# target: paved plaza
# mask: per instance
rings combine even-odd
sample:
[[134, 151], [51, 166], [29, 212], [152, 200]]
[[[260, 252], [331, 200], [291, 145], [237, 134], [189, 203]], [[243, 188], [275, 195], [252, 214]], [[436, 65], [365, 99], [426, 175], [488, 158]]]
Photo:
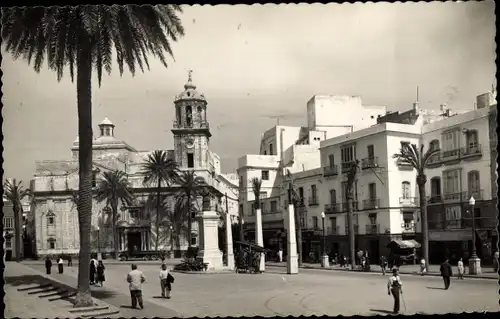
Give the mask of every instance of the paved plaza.
[[[129, 263], [107, 265], [105, 288], [93, 287], [93, 295], [112, 305], [121, 308], [120, 316], [149, 316], [160, 315], [164, 317], [219, 316], [240, 315], [247, 316], [260, 315], [264, 316], [287, 315], [356, 315], [387, 314], [392, 308], [392, 298], [387, 295], [386, 285], [388, 277], [372, 273], [358, 273], [301, 269], [299, 275], [287, 275], [282, 267], [268, 267], [266, 273], [260, 275], [227, 273], [223, 274], [188, 274], [174, 273], [175, 279], [171, 300], [159, 299], [160, 291], [158, 279], [160, 262], [138, 265], [148, 279], [142, 290], [147, 307], [143, 311], [129, 309], [128, 285], [125, 280], [126, 275], [129, 270]], [[406, 314], [424, 313], [431, 314], [456, 313], [478, 311], [498, 311], [498, 282], [494, 280], [478, 279], [453, 280], [449, 291], [442, 290], [443, 283], [440, 277], [424, 277], [402, 274], [405, 308], [402, 304], [402, 312]], [[70, 269], [66, 267], [64, 275], [54, 274], [57, 279], [76, 285], [77, 268]], [[43, 265], [30, 263], [28, 266], [43, 272]]]

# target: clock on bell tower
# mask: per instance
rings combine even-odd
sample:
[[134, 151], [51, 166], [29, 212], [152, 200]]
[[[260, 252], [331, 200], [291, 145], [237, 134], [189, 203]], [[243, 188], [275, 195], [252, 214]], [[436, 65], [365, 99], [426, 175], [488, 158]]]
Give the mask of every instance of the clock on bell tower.
[[184, 86], [184, 91], [177, 96], [174, 101], [175, 109], [175, 119], [173, 125], [172, 132], [174, 136], [174, 144], [175, 159], [181, 169], [208, 169], [209, 141], [211, 135], [207, 118], [207, 102], [203, 94], [199, 93], [192, 81], [192, 72], [190, 69], [189, 74], [188, 81]]

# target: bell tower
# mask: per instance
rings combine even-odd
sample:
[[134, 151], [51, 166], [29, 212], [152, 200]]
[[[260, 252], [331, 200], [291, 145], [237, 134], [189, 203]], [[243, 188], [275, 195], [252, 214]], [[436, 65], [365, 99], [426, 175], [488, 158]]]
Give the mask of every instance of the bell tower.
[[177, 96], [174, 101], [175, 109], [175, 119], [173, 125], [172, 132], [174, 136], [174, 145], [175, 159], [181, 169], [208, 169], [209, 163], [209, 140], [211, 135], [207, 118], [207, 102], [204, 96], [197, 91], [192, 79], [192, 70], [189, 71], [188, 81], [184, 86], [184, 91]]

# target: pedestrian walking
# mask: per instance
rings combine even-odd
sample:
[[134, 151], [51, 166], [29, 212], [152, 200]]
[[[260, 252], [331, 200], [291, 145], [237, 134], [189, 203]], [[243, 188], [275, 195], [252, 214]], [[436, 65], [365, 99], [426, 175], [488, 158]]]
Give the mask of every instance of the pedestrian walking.
[[89, 268], [90, 274], [90, 284], [92, 285], [96, 284], [95, 283], [96, 267], [94, 259], [91, 259], [90, 264], [90, 270]]
[[493, 269], [495, 273], [498, 273], [499, 267], [499, 259], [500, 255], [498, 251], [496, 251], [493, 255]]
[[68, 267], [72, 267], [72, 259], [71, 255], [68, 255]]
[[423, 277], [426, 272], [426, 263], [424, 258], [422, 258], [420, 262], [420, 271], [421, 277], [422, 275]]
[[63, 262], [62, 256], [59, 256], [57, 262], [58, 266], [58, 270], [59, 274], [63, 274], [63, 266], [64, 260]]
[[50, 275], [51, 273], [52, 261], [51, 261], [49, 256], [47, 256], [45, 260], [45, 262], [46, 274]]
[[128, 273], [127, 277], [127, 281], [129, 284], [129, 289], [130, 291], [132, 308], [136, 309], [138, 304], [141, 309], [144, 309], [143, 301], [142, 296], [142, 285], [146, 280], [146, 279], [142, 271], [138, 270], [136, 264], [132, 264], [131, 267], [132, 270]]
[[394, 267], [392, 276], [389, 279], [387, 286], [388, 291], [388, 295], [392, 295], [394, 299], [394, 305], [393, 310], [394, 314], [398, 314], [400, 310], [400, 294], [402, 294], [403, 293], [402, 288], [402, 283], [400, 278], [399, 273], [397, 268], [395, 268]]
[[463, 260], [461, 257], [458, 262], [458, 279], [459, 279], [463, 280], [464, 272], [464, 267]]
[[99, 260], [96, 269], [97, 277], [96, 275], [96, 280], [100, 285], [102, 287], [105, 280], [105, 275], [104, 270], [105, 272], [105, 267], [102, 260]]
[[388, 264], [387, 259], [383, 254], [380, 258], [380, 265], [382, 272], [382, 273], [385, 277], [386, 269]]
[[160, 279], [161, 292], [161, 296], [164, 298], [170, 299], [171, 287], [170, 277], [174, 278], [171, 276], [166, 264], [162, 264], [159, 277]]
[[449, 289], [451, 280], [450, 279], [452, 276], [452, 269], [450, 263], [449, 265], [449, 260], [450, 259], [446, 258], [444, 263], [441, 264], [440, 269], [441, 277], [442, 275], [445, 287], [445, 291]]

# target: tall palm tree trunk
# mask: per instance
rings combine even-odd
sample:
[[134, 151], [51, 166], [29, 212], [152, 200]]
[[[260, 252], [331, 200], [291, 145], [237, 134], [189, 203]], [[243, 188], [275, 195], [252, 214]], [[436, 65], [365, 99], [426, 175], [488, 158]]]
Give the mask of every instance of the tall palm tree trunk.
[[161, 191], [161, 179], [158, 180], [157, 195], [156, 220], [155, 224], [156, 232], [155, 247], [155, 251], [158, 251], [159, 242], [160, 234], [159, 228], [160, 222], [160, 215], [161, 203], [160, 199]]
[[20, 214], [20, 210], [17, 203], [13, 203], [14, 221], [14, 229], [15, 233], [14, 236], [15, 254], [16, 262], [20, 262], [21, 260], [21, 248], [22, 250], [21, 229]]
[[347, 218], [348, 222], [349, 244], [349, 253], [351, 261], [352, 269], [354, 269], [356, 257], [355, 254], [355, 232], [353, 220], [353, 200], [352, 195], [347, 195], [349, 196], [347, 199], [348, 209]]
[[239, 238], [242, 243], [244, 240], [244, 235], [243, 222], [243, 218], [241, 214], [240, 212], [239, 225]]
[[192, 229], [191, 202], [191, 194], [192, 193], [188, 192], [187, 197], [187, 203], [186, 207], [188, 216], [188, 247], [191, 248], [191, 243]]
[[422, 178], [417, 178], [418, 182], [417, 184], [419, 189], [421, 220], [422, 242], [422, 252], [427, 270], [429, 265], [429, 236], [428, 232], [427, 209], [427, 205], [425, 197], [425, 181], [422, 184]]
[[298, 261], [298, 266], [302, 266], [303, 259], [302, 238], [302, 221], [301, 217], [302, 213], [298, 210], [301, 208], [297, 206], [299, 205], [294, 204], [294, 209], [296, 217], [296, 222], [295, 220], [296, 228], [297, 247]]
[[113, 199], [112, 210], [112, 223], [113, 227], [112, 228], [112, 232], [114, 248], [114, 259], [118, 259], [119, 251], [119, 241], [118, 237], [117, 220], [117, 214], [118, 214], [117, 210], [118, 210], [117, 206], [118, 206], [116, 201], [114, 200]]
[[78, 112], [79, 148], [79, 189], [78, 212], [80, 244], [78, 274], [78, 284], [77, 293], [74, 306], [77, 307], [93, 306], [93, 300], [91, 296], [89, 279], [91, 221], [92, 203], [92, 106], [91, 78], [92, 72], [90, 44], [82, 39], [81, 46], [79, 47], [77, 61], [77, 104]]

